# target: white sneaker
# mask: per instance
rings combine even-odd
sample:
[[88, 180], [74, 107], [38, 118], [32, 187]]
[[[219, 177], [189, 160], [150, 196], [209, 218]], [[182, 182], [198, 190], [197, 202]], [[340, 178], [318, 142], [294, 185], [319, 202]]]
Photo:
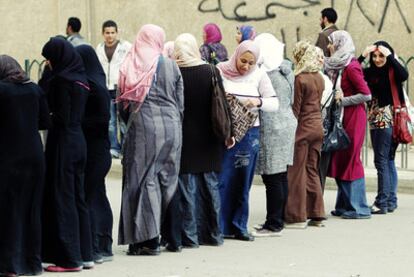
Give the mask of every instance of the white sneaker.
[[308, 224], [307, 220], [306, 222], [289, 223], [285, 223], [284, 227], [287, 229], [306, 229], [308, 225]]
[[253, 226], [254, 229], [259, 230], [263, 228], [264, 224], [257, 224]]
[[83, 264], [83, 269], [93, 269], [93, 268], [95, 264], [93, 261], [84, 261]]
[[282, 236], [282, 233], [283, 229], [281, 229], [275, 230], [275, 231], [264, 228], [262, 228], [258, 230], [252, 232], [252, 235], [255, 237], [278, 237]]

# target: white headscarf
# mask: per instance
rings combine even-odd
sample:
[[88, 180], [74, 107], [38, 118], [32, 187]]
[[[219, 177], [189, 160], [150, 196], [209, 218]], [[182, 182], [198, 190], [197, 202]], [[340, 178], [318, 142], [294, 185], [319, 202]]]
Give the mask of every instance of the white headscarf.
[[343, 30], [339, 30], [334, 32], [329, 35], [329, 39], [333, 45], [335, 51], [331, 57], [325, 57], [325, 69], [328, 73], [331, 71], [337, 71], [345, 68], [351, 61], [354, 56], [355, 52], [355, 47], [352, 38], [349, 33]]
[[272, 71], [278, 68], [282, 63], [284, 59], [284, 49], [285, 45], [283, 43], [276, 39], [276, 37], [269, 33], [262, 33], [257, 36], [254, 40], [258, 45], [260, 49], [260, 55], [257, 63], [263, 69], [268, 72]]
[[205, 63], [201, 58], [197, 42], [195, 38], [192, 34], [187, 33], [183, 33], [177, 37], [174, 43], [174, 51], [173, 55], [179, 67], [188, 67], [200, 65]]

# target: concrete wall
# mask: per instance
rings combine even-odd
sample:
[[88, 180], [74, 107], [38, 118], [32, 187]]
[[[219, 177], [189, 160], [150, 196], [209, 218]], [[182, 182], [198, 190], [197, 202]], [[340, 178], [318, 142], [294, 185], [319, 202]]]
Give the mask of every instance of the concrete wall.
[[[338, 26], [347, 30], [352, 34], [359, 54], [365, 46], [379, 39], [387, 40], [404, 59], [414, 55], [414, 1], [406, 0], [281, 0], [153, 0], [22, 0], [16, 1], [0, 0], [0, 24], [3, 28], [0, 43], [1, 52], [14, 56], [21, 62], [25, 59], [41, 59], [41, 48], [51, 35], [64, 34], [68, 16], [78, 16], [83, 24], [81, 32], [94, 46], [101, 41], [101, 23], [109, 18], [118, 22], [120, 37], [133, 41], [140, 26], [146, 23], [153, 23], [162, 26], [167, 34], [167, 40], [172, 40], [183, 31], [193, 33], [201, 44], [202, 26], [208, 22], [215, 22], [221, 26], [224, 38], [223, 42], [232, 53], [236, 45], [234, 37], [236, 26], [244, 23], [254, 25], [258, 32], [271, 32], [286, 43], [286, 53], [290, 58], [293, 45], [299, 38], [315, 41], [319, 30], [320, 9], [333, 5], [339, 15]], [[410, 70], [414, 69], [414, 60], [409, 65]], [[411, 91], [414, 96], [414, 79]]]

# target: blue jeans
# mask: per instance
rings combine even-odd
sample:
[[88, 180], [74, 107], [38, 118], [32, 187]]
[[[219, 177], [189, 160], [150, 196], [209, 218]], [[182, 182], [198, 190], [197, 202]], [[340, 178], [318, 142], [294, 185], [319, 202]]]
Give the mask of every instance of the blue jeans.
[[383, 129], [371, 129], [371, 139], [374, 152], [374, 163], [377, 170], [378, 187], [377, 194], [374, 204], [377, 207], [383, 210], [387, 211], [387, 209], [395, 209], [397, 206], [397, 198], [396, 194], [397, 190], [397, 174], [395, 164], [395, 152], [398, 145], [393, 142], [392, 135], [392, 128], [387, 128]]
[[184, 246], [205, 245], [221, 245], [223, 241], [219, 225], [220, 205], [220, 198], [218, 186], [218, 174], [214, 172], [203, 173], [179, 174], [179, 187], [181, 195], [180, 209], [182, 213], [182, 243]]
[[366, 198], [365, 183], [364, 177], [353, 181], [347, 181], [336, 179], [336, 181], [338, 188], [336, 202], [335, 207], [335, 211], [336, 215], [345, 216], [352, 218], [367, 217], [371, 215], [370, 207], [368, 206]]
[[110, 142], [111, 150], [114, 150], [119, 153], [121, 150], [121, 145], [118, 139], [118, 128], [117, 107], [117, 103], [114, 102], [114, 99], [110, 99], [110, 111], [109, 132], [109, 138]]
[[223, 235], [228, 235], [243, 234], [247, 233], [247, 226], [249, 210], [248, 202], [249, 198], [249, 191], [253, 180], [256, 161], [259, 148], [259, 127], [251, 127], [242, 140], [232, 148], [226, 151], [224, 157], [222, 165], [222, 171], [220, 175], [220, 188], [221, 206], [220, 223]]

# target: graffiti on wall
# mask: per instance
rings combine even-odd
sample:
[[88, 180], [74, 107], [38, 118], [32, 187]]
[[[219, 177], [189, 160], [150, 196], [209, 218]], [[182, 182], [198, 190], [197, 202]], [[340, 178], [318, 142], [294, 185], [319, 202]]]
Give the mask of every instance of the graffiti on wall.
[[[224, 19], [234, 21], [242, 22], [271, 20], [277, 17], [276, 11], [275, 13], [273, 8], [277, 7], [288, 11], [303, 10], [303, 15], [308, 17], [308, 13], [307, 9], [311, 8], [322, 5], [321, 1], [317, 0], [305, 0], [285, 1], [281, 0], [277, 1], [269, 1], [263, 8], [262, 14], [256, 15], [250, 15], [243, 12], [248, 7], [248, 3], [245, 1], [235, 1], [231, 9], [224, 9], [222, 0], [201, 0], [198, 6], [198, 10], [202, 13], [219, 13]], [[376, 27], [377, 32], [381, 34], [387, 16], [391, 11], [390, 3], [393, 2], [402, 21], [406, 31], [410, 34], [412, 32], [411, 28], [403, 11], [400, 4], [400, 0], [385, 0], [380, 18], [377, 21], [370, 16], [368, 11], [372, 9], [372, 5], [379, 5], [378, 2], [372, 2], [357, 0], [350, 0], [349, 7], [346, 13], [347, 14], [344, 29], [347, 30], [352, 19], [352, 12], [360, 12], [362, 15], [371, 26]], [[331, 0], [331, 6], [335, 8], [336, 0]]]
[[[378, 25], [377, 30], [378, 33], [381, 33], [384, 25], [387, 14], [390, 12], [390, 5], [393, 1], [398, 11], [398, 14], [402, 20], [405, 28], [408, 33], [411, 33], [411, 29], [403, 12], [401, 8], [400, 1], [398, 0], [386, 0], [383, 7], [382, 12], [380, 19], [376, 21], [369, 16], [367, 11], [370, 9], [370, 6], [365, 5], [365, 7], [361, 2], [361, 0], [351, 0], [347, 14], [346, 22], [344, 28], [346, 31], [351, 20], [351, 15], [352, 11], [356, 8], [364, 17], [370, 25], [374, 26]], [[335, 0], [332, 0], [332, 5], [334, 8]]]

